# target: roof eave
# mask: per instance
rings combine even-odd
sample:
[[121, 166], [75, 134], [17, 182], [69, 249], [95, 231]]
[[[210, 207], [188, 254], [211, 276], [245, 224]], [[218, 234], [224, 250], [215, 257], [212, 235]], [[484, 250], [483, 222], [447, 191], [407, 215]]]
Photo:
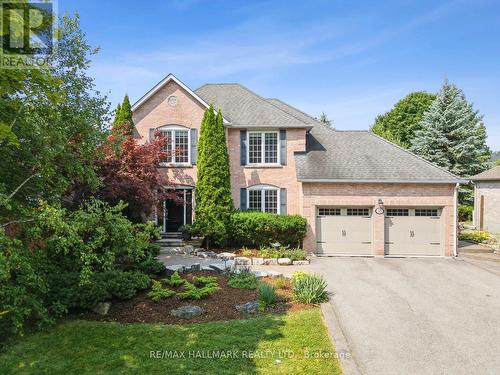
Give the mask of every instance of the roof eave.
[[351, 179], [316, 179], [302, 178], [298, 178], [298, 182], [315, 183], [356, 183], [360, 184], [367, 183], [374, 183], [379, 184], [383, 183], [396, 184], [458, 184], [468, 184], [469, 180], [460, 179], [454, 180], [373, 180]]
[[285, 128], [302, 129], [310, 130], [314, 126], [310, 125], [267, 125], [247, 124], [229, 124], [228, 126], [232, 128], [239, 129], [248, 129], [252, 128], [263, 129], [269, 128], [267, 129], [274, 129], [278, 128], [281, 129]]

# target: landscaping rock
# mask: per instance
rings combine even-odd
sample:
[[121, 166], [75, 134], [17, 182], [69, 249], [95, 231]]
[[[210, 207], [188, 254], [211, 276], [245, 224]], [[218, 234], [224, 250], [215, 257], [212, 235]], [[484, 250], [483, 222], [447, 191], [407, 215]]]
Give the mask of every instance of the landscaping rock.
[[217, 253], [210, 251], [200, 251], [202, 252], [197, 252], [197, 256], [205, 258], [217, 258]]
[[196, 316], [202, 314], [203, 310], [201, 307], [194, 305], [187, 305], [170, 311], [170, 314], [174, 316], [184, 318], [188, 318]]
[[298, 261], [293, 261], [292, 264], [295, 265], [306, 265], [310, 264], [310, 261], [308, 260], [296, 260]]
[[235, 305], [236, 309], [240, 312], [249, 314], [254, 313], [257, 311], [258, 304], [257, 301], [251, 301], [243, 304]]
[[237, 265], [250, 265], [251, 263], [251, 259], [247, 257], [235, 257], [234, 259]]
[[267, 265], [276, 265], [277, 263], [277, 259], [275, 258], [264, 258], [264, 264]]
[[267, 277], [269, 276], [268, 272], [262, 271], [252, 271], [253, 274], [258, 278]]
[[183, 273], [185, 269], [185, 266], [183, 265], [168, 265], [170, 266], [166, 266], [166, 270], [168, 274], [172, 274], [176, 272], [181, 273]]
[[255, 265], [263, 265], [264, 263], [264, 258], [252, 258], [252, 264]]
[[277, 261], [278, 264], [281, 265], [288, 265], [292, 264], [292, 263], [291, 259], [287, 258], [278, 258]]
[[221, 273], [225, 271], [226, 271], [227, 267], [226, 266], [222, 261], [221, 263], [217, 263], [209, 264], [209, 268], [210, 267], [215, 271]]
[[275, 278], [279, 277], [283, 277], [283, 274], [281, 272], [269, 271], [268, 274], [269, 277]]
[[216, 256], [221, 259], [227, 258], [225, 259], [234, 259], [236, 255], [234, 253], [226, 252], [222, 252], [224, 253], [220, 253]]
[[100, 315], [107, 315], [110, 308], [111, 304], [110, 302], [99, 302], [101, 303], [97, 303], [92, 309], [92, 311]]
[[212, 267], [208, 266], [202, 266], [201, 269], [201, 271], [211, 272], [215, 272], [215, 271]]
[[191, 271], [200, 271], [201, 269], [201, 264], [199, 263], [194, 263], [196, 264], [192, 264], [191, 267]]
[[184, 253], [188, 255], [193, 254], [194, 252], [194, 247], [191, 245], [188, 245], [184, 246]]

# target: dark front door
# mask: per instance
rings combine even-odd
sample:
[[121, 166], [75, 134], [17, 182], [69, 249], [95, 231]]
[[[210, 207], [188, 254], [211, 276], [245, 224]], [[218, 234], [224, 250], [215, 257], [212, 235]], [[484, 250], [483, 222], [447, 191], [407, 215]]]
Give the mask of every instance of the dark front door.
[[188, 189], [184, 189], [179, 191], [182, 202], [172, 200], [168, 200], [164, 202], [164, 213], [163, 228], [165, 232], [174, 232], [179, 231], [180, 227], [186, 224], [192, 224], [192, 190]]

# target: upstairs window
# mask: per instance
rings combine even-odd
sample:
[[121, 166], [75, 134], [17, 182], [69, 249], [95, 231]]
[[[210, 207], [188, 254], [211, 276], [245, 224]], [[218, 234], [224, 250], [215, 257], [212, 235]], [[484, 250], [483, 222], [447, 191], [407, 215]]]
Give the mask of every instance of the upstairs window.
[[277, 131], [268, 131], [264, 132], [248, 132], [248, 164], [278, 164], [279, 162], [278, 151], [279, 147], [279, 139]]
[[170, 164], [188, 164], [190, 160], [189, 149], [190, 151], [189, 129], [173, 126], [168, 126], [160, 129], [161, 134], [166, 138], [166, 143], [164, 147], [163, 146], [163, 151], [168, 154], [163, 162]]
[[247, 195], [248, 193], [247, 202], [248, 202], [247, 207], [250, 210], [254, 210], [278, 214], [279, 212], [279, 188], [271, 186], [258, 185], [247, 189]]

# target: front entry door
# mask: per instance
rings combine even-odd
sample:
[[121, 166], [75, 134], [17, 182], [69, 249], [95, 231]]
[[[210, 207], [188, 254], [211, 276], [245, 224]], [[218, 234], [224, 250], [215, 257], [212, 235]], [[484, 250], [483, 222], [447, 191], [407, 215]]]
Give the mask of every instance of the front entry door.
[[183, 201], [182, 202], [171, 200], [165, 201], [163, 207], [163, 213], [162, 217], [159, 217], [158, 224], [162, 225], [163, 232], [177, 232], [184, 225], [192, 223], [192, 189], [179, 189], [179, 194]]

